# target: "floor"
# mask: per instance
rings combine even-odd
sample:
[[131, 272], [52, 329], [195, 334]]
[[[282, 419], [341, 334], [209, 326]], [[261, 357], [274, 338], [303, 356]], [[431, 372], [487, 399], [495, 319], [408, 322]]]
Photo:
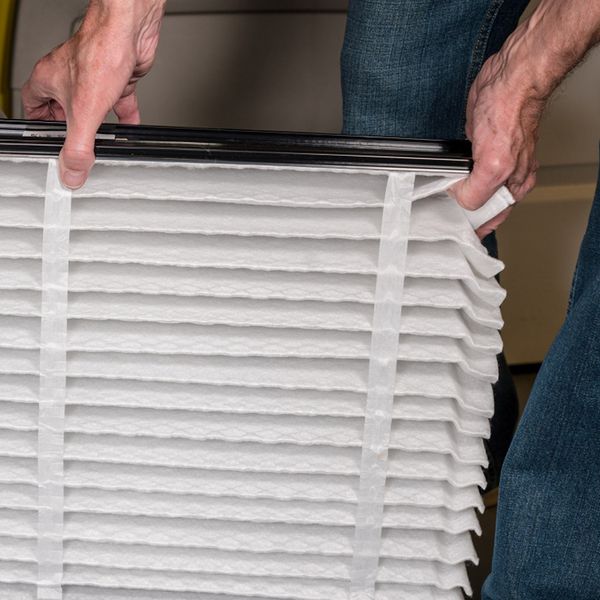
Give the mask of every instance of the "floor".
[[[469, 573], [474, 592], [473, 600], [480, 600], [480, 589], [487, 575], [490, 571], [495, 527], [496, 507], [486, 509], [485, 513], [480, 516], [480, 520], [482, 528], [482, 536], [474, 539], [475, 546], [480, 559], [479, 565], [473, 566], [469, 569]], [[526, 403], [535, 378], [535, 373], [514, 374], [514, 378], [519, 398], [520, 410], [522, 411]]]

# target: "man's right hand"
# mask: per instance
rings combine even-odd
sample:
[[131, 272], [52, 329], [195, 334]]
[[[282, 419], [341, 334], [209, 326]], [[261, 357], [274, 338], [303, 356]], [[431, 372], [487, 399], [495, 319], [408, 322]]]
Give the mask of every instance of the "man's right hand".
[[63, 120], [67, 121], [67, 137], [59, 159], [61, 181], [67, 187], [75, 190], [84, 184], [94, 163], [94, 146], [96, 131], [112, 109], [121, 123], [137, 124], [140, 120], [135, 88], [137, 81], [149, 71], [153, 63], [158, 41], [165, 0], [92, 0], [79, 30], [66, 42], [38, 61], [22, 92], [25, 115], [28, 119]]

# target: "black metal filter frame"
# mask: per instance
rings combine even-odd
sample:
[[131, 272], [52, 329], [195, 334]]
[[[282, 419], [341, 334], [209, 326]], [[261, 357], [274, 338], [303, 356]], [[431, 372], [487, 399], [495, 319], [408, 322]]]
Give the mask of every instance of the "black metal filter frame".
[[[468, 173], [472, 166], [470, 142], [460, 140], [427, 140], [369, 136], [359, 137], [340, 135], [238, 130], [183, 128], [141, 125], [137, 126], [105, 124], [100, 128], [96, 137], [95, 151], [98, 158], [115, 159], [210, 162], [248, 164], [272, 164], [302, 166], [399, 170], [412, 170], [449, 173]], [[66, 133], [65, 122], [13, 120], [0, 120], [0, 155], [57, 156], [61, 149]]]

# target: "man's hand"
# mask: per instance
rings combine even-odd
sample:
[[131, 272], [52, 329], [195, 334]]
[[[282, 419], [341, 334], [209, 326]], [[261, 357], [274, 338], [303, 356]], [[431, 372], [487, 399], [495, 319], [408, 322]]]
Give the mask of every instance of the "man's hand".
[[121, 123], [137, 124], [140, 120], [135, 88], [137, 81], [149, 71], [152, 65], [158, 41], [165, 0], [92, 0], [80, 29], [70, 39], [41, 59], [36, 65], [22, 92], [26, 118], [67, 121], [67, 137], [59, 159], [61, 180], [65, 186], [74, 189], [83, 185], [93, 165], [95, 134], [108, 113], [113, 110]]
[[[600, 40], [600, 2], [590, 3], [586, 0], [542, 0], [538, 8], [526, 22], [520, 25], [508, 39], [499, 53], [490, 57], [481, 70], [470, 91], [468, 100], [466, 134], [472, 142], [474, 165], [471, 175], [454, 186], [452, 192], [463, 207], [473, 211], [483, 205], [501, 186], [506, 185], [516, 201], [522, 200], [535, 184], [538, 164], [535, 158], [535, 149], [539, 124], [546, 101], [563, 78], [583, 57], [589, 48]], [[479, 229], [477, 233], [482, 237], [494, 230], [508, 215], [511, 209], [507, 209]]]
[[[535, 158], [535, 148], [539, 123], [545, 102], [545, 97], [537, 97], [535, 90], [527, 90], [525, 86], [511, 80], [514, 74], [506, 71], [510, 67], [501, 52], [493, 56], [486, 62], [470, 91], [467, 108], [467, 136], [472, 142], [474, 166], [471, 176], [455, 185], [453, 191], [460, 204], [469, 210], [475, 210], [488, 200], [501, 186], [506, 185], [516, 201], [522, 200], [535, 184], [538, 164]], [[510, 208], [479, 228], [478, 233], [482, 238], [495, 229], [510, 213]]]

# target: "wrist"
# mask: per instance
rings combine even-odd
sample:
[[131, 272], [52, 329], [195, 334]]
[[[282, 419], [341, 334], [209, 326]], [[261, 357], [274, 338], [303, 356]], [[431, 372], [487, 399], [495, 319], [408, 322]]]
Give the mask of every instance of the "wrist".
[[532, 25], [529, 21], [524, 23], [509, 37], [499, 53], [499, 59], [503, 67], [504, 74], [507, 81], [508, 87], [517, 99], [521, 98], [525, 100], [536, 99], [542, 102], [546, 101], [563, 78], [562, 70], [556, 63], [552, 63], [545, 48], [537, 42], [538, 32], [533, 29]]
[[91, 0], [82, 25], [82, 29], [103, 26], [114, 30], [126, 32], [134, 35], [142, 30], [154, 25], [159, 26], [163, 15], [166, 0]]
[[578, 0], [564, 0], [557, 2], [543, 0], [530, 17], [515, 30], [507, 40], [500, 53], [514, 84], [521, 93], [530, 98], [534, 97], [545, 101], [554, 91], [572, 69], [583, 59], [588, 50], [600, 41], [600, 4], [583, 2]]

